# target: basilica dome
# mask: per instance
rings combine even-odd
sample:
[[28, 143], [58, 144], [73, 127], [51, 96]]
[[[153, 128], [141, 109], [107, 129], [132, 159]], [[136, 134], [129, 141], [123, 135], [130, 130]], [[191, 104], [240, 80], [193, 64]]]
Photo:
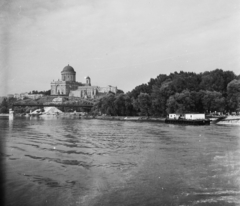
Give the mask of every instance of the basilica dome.
[[75, 73], [74, 68], [73, 70], [73, 66], [72, 68], [69, 64], [63, 68], [62, 72]]
[[62, 77], [62, 81], [75, 82], [76, 80], [76, 73], [73, 68], [74, 67], [71, 67], [68, 63], [68, 65], [64, 67], [61, 73]]

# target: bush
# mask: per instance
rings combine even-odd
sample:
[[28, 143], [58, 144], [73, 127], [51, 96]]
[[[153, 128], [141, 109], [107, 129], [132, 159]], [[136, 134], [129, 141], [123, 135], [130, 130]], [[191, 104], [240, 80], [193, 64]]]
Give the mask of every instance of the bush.
[[0, 113], [8, 113], [8, 108], [4, 106], [3, 105], [0, 109]]

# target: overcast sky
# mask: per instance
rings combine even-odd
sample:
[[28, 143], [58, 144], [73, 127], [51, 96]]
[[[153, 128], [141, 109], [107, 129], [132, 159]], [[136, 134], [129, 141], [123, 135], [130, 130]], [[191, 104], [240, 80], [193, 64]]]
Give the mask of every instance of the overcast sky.
[[160, 74], [167, 74], [177, 71], [192, 71], [198, 73], [217, 69], [230, 70], [240, 75], [240, 0], [234, 0], [107, 0], [0, 0], [0, 41], [1, 45], [0, 62], [0, 96], [12, 93], [28, 92], [34, 90], [50, 90], [50, 81], [60, 79], [62, 69], [68, 64], [72, 66], [77, 73], [76, 77], [78, 82], [85, 82], [84, 76], [91, 76], [92, 85], [101, 86], [113, 85], [126, 92], [132, 90], [136, 86], [146, 82]]

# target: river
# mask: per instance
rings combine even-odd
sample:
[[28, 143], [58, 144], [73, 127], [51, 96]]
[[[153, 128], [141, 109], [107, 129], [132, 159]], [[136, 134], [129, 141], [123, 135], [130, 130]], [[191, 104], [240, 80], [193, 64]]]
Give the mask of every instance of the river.
[[221, 126], [217, 125], [197, 126], [172, 125], [161, 123], [110, 121], [92, 119], [88, 120], [73, 118], [17, 118], [10, 120], [6, 117], [0, 117], [0, 133], [3, 146], [1, 151], [4, 156], [3, 169], [5, 173], [5, 188], [6, 205], [41, 206], [73, 206], [77, 205], [86, 206], [125, 206], [186, 205], [240, 205], [240, 126]]

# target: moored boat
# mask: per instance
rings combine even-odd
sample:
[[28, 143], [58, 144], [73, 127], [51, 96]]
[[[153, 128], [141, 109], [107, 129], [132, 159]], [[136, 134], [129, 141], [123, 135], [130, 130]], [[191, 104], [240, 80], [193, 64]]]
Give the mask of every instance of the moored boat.
[[167, 118], [165, 119], [165, 123], [172, 124], [177, 124], [194, 125], [210, 125], [210, 120], [205, 118], [205, 114], [196, 114], [190, 113], [192, 114], [169, 114]]

